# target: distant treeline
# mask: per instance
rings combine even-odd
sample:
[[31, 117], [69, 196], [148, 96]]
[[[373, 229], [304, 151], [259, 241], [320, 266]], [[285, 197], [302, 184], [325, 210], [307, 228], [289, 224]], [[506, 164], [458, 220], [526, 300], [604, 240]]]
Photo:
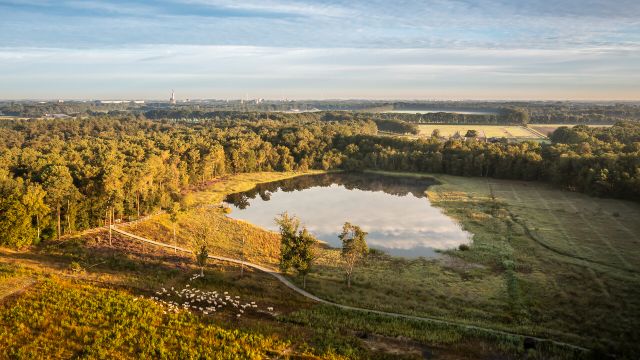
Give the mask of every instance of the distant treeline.
[[140, 105], [131, 103], [107, 104], [101, 104], [94, 102], [47, 102], [43, 103], [35, 102], [11, 102], [0, 105], [0, 115], [29, 118], [35, 118], [42, 117], [47, 114], [86, 115], [92, 115], [114, 111], [131, 111], [140, 107]]
[[[89, 101], [43, 102], [26, 101], [0, 102], [0, 115], [32, 118], [41, 117], [47, 114], [62, 114], [82, 116], [91, 116], [105, 114], [118, 117], [130, 114], [141, 115], [154, 119], [172, 118], [177, 119], [201, 119], [214, 117], [222, 113], [274, 113], [292, 110], [320, 110], [324, 112], [352, 112], [371, 113], [372, 119], [393, 119], [419, 123], [486, 124], [523, 124], [529, 122], [533, 123], [570, 124], [613, 124], [619, 121], [640, 121], [640, 103], [552, 102], [535, 101], [503, 102], [457, 101], [395, 102], [354, 100], [346, 101], [264, 101], [257, 103], [253, 101], [239, 101], [210, 100], [208, 101], [184, 102], [172, 106], [165, 102], [151, 102], [143, 104], [126, 103], [114, 104]], [[430, 110], [439, 112], [425, 114], [415, 114], [383, 113], [391, 110], [416, 111]], [[462, 114], [458, 112], [479, 112], [479, 114]]]
[[495, 114], [470, 114], [448, 113], [442, 112], [421, 114], [401, 113], [337, 111], [327, 111], [292, 113], [276, 112], [246, 112], [224, 111], [211, 111], [195, 110], [187, 108], [177, 108], [173, 109], [155, 109], [144, 112], [144, 116], [150, 119], [180, 119], [219, 120], [232, 118], [248, 120], [265, 119], [289, 119], [300, 118], [309, 120], [330, 121], [374, 120], [381, 130], [399, 133], [410, 133], [417, 134], [417, 127], [408, 123], [441, 123], [464, 124], [526, 124], [529, 120], [529, 116], [526, 110], [519, 108], [506, 108]]
[[378, 128], [378, 130], [383, 131], [396, 133], [401, 134], [411, 134], [416, 135], [420, 132], [418, 127], [414, 124], [399, 120], [393, 119], [374, 119], [375, 122]]
[[[384, 111], [395, 110], [430, 110], [441, 111], [445, 114], [437, 115], [428, 114], [424, 117], [417, 117], [417, 119], [424, 121], [460, 123], [481, 123], [485, 121], [489, 123], [502, 123], [497, 117], [505, 111], [514, 110], [526, 111], [529, 116], [529, 122], [533, 123], [568, 124], [613, 124], [620, 121], [640, 121], [640, 102], [615, 103], [611, 102], [583, 102], [559, 101], [555, 102], [539, 101], [514, 101], [492, 102], [464, 101], [429, 101], [427, 102], [399, 102], [377, 103], [369, 107], [373, 109], [380, 109]], [[457, 111], [481, 112], [487, 114], [451, 114]], [[519, 122], [513, 118], [507, 121]]]
[[450, 110], [453, 112], [448, 112], [418, 113], [419, 110], [412, 109], [417, 113], [381, 113], [375, 114], [376, 117], [389, 118], [414, 123], [431, 123], [454, 124], [495, 124], [524, 125], [529, 122], [529, 114], [526, 109], [520, 108], [503, 108], [494, 113], [470, 114], [456, 113], [454, 108]]
[[640, 121], [640, 105], [636, 104], [595, 104], [583, 103], [573, 104], [569, 103], [565, 104], [559, 104], [543, 106], [530, 106], [529, 110], [531, 114], [531, 122], [539, 123], [560, 124], [612, 124], [621, 121]]
[[595, 195], [640, 200], [640, 124], [622, 123], [610, 128], [560, 128], [552, 136], [553, 144], [548, 145], [526, 142], [517, 144], [480, 142], [473, 139], [443, 141], [431, 138], [415, 140], [378, 136], [375, 122], [363, 119], [343, 119], [341, 114], [313, 114], [281, 115], [282, 119], [228, 119], [193, 122], [139, 119], [132, 117], [116, 119], [107, 117], [83, 119], [53, 120], [7, 120], [0, 123], [0, 242], [19, 247], [74, 231], [102, 225], [107, 214], [114, 213], [116, 217], [137, 217], [181, 200], [184, 188], [202, 184], [228, 173], [317, 169], [338, 169], [353, 170], [372, 169], [440, 173], [467, 176], [486, 176], [499, 178], [550, 181], [562, 187]]

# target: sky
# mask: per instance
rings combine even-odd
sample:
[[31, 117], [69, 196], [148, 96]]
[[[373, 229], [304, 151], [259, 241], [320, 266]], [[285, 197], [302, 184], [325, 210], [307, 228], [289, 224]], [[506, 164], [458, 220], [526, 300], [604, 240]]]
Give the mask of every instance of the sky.
[[273, 0], [126, 0], [0, 0], [0, 99], [167, 99], [174, 88], [178, 99], [235, 99], [243, 97], [273, 99], [448, 99], [509, 100], [513, 99], [640, 100], [640, 0], [426, 0], [420, 1], [398, 0], [293, 1]]

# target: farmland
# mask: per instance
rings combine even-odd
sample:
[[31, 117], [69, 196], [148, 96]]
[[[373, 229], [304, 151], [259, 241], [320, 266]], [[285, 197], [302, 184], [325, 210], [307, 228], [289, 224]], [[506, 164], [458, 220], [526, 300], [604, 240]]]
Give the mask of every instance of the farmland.
[[546, 138], [534, 130], [523, 126], [499, 125], [460, 125], [438, 124], [419, 124], [419, 136], [426, 137], [430, 137], [433, 133], [434, 130], [438, 130], [441, 136], [446, 137], [450, 137], [456, 134], [463, 136], [470, 130], [476, 130], [479, 137], [493, 138], [491, 137], [523, 140], [528, 139], [537, 140]]
[[[549, 135], [558, 128], [564, 126], [570, 127], [578, 125], [576, 124], [528, 124], [528, 127], [542, 134], [547, 136]], [[589, 124], [588, 127], [609, 127], [613, 125], [597, 125]]]

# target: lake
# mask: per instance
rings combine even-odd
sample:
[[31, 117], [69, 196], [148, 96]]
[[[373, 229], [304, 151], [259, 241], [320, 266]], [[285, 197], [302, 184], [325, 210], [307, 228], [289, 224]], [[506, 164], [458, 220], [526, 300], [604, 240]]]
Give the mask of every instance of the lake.
[[451, 249], [470, 242], [471, 236], [456, 222], [431, 205], [424, 192], [430, 186], [437, 182], [430, 178], [415, 178], [353, 173], [333, 173], [331, 174], [309, 175], [258, 185], [252, 190], [227, 196], [225, 201], [233, 208], [229, 216], [274, 231], [279, 230], [273, 219], [285, 211], [298, 217], [311, 233], [334, 248], [342, 246], [338, 236], [344, 223], [348, 221], [363, 228], [368, 234], [368, 246], [392, 255], [410, 258], [438, 256], [436, 250]]
[[441, 113], [439, 112], [447, 113], [451, 113], [469, 115], [497, 115], [498, 113], [497, 111], [489, 109], [480, 109], [476, 110], [462, 109], [430, 109], [428, 110], [397, 110], [383, 111], [383, 113], [388, 113], [411, 114], [420, 114]]

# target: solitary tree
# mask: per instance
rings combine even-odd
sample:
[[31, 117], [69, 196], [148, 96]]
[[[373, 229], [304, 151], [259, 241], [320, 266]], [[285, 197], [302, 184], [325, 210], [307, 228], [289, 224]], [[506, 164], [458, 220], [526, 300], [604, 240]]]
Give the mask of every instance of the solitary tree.
[[286, 212], [276, 219], [276, 223], [280, 226], [281, 242], [280, 267], [282, 271], [287, 272], [290, 268], [294, 268], [303, 279], [303, 287], [306, 287], [306, 277], [311, 271], [314, 259], [314, 246], [317, 241], [304, 227], [299, 231], [300, 223], [296, 217], [289, 216]]
[[[241, 246], [240, 251], [241, 261], [245, 262], [245, 238], [244, 235], [241, 239]], [[244, 269], [244, 263], [241, 263], [241, 270], [240, 275], [241, 279], [243, 277]]]
[[275, 219], [275, 221], [280, 229], [281, 240], [280, 259], [279, 264], [281, 271], [285, 272], [289, 270], [293, 265], [295, 249], [295, 243], [299, 226], [300, 224], [297, 218], [290, 216], [285, 212]]
[[200, 275], [204, 277], [204, 267], [206, 266], [208, 258], [209, 255], [207, 246], [203, 243], [198, 247], [195, 254], [196, 258], [196, 262], [200, 269], [201, 270]]
[[307, 230], [305, 227], [298, 234], [296, 240], [296, 246], [294, 267], [303, 280], [303, 288], [306, 288], [306, 277], [311, 271], [315, 259], [314, 246], [317, 241]]
[[178, 215], [180, 211], [180, 205], [178, 202], [174, 202], [170, 208], [169, 209], [169, 218], [172, 224], [173, 238], [174, 250], [177, 254], [176, 226], [176, 224], [178, 220]]
[[349, 222], [345, 222], [342, 232], [339, 236], [339, 238], [342, 242], [342, 248], [341, 257], [343, 261], [343, 264], [347, 279], [347, 286], [351, 288], [351, 279], [354, 269], [362, 259], [366, 256], [368, 249], [366, 242], [366, 237], [367, 233], [361, 230], [359, 226], [350, 224]]
[[193, 251], [195, 255], [197, 264], [201, 270], [200, 275], [204, 277], [204, 266], [206, 266], [207, 259], [209, 255], [208, 245], [211, 238], [213, 234], [213, 229], [210, 223], [206, 221], [204, 221], [197, 224], [192, 227], [194, 232], [195, 238], [193, 244], [195, 245], [195, 249]]

